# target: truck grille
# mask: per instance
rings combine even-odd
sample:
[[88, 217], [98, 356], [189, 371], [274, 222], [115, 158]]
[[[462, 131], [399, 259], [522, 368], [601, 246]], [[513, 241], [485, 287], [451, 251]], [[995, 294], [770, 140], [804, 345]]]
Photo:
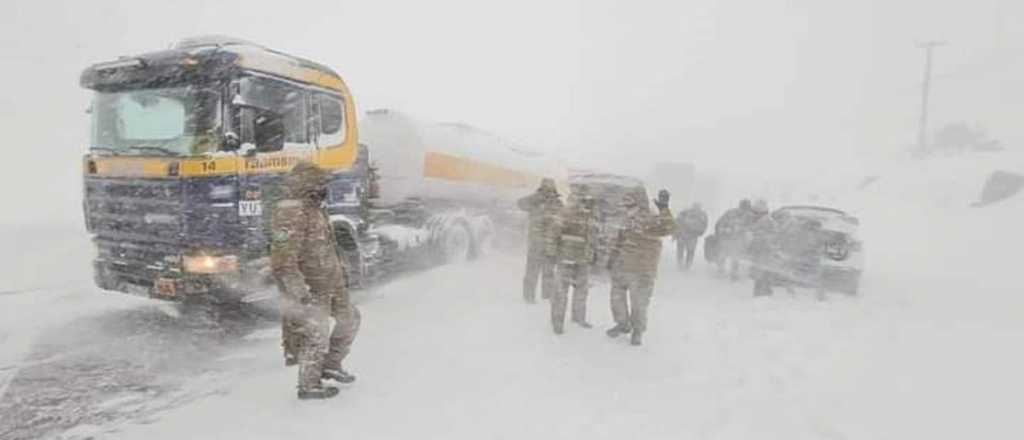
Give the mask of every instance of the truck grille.
[[184, 234], [183, 216], [184, 212], [183, 185], [179, 180], [133, 180], [129, 182], [112, 179], [102, 179], [94, 178], [85, 180], [85, 213], [88, 227], [96, 236], [134, 241], [173, 243], [180, 243]]

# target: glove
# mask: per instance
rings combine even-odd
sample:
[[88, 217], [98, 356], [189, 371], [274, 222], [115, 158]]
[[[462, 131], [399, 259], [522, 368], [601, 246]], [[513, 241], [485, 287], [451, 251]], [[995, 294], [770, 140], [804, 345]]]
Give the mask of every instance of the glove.
[[657, 198], [653, 201], [656, 206], [660, 209], [667, 209], [669, 202], [670, 198], [670, 194], [667, 190], [663, 189], [659, 191]]

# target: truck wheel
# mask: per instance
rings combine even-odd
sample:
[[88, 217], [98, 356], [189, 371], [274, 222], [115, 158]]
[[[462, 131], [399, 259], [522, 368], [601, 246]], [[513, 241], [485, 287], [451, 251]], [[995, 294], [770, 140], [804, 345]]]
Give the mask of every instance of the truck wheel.
[[465, 223], [460, 221], [450, 224], [445, 230], [441, 238], [440, 248], [443, 253], [446, 262], [463, 262], [470, 259], [473, 248], [473, 239], [468, 227]]

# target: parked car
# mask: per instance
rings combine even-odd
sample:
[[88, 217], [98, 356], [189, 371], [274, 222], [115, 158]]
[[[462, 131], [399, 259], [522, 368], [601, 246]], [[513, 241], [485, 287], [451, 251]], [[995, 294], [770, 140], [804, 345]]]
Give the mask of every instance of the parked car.
[[816, 222], [820, 224], [820, 229], [816, 229], [816, 233], [823, 234], [822, 240], [824, 244], [821, 250], [819, 275], [816, 280], [797, 284], [811, 284], [815, 287], [828, 291], [835, 291], [853, 295], [858, 293], [864, 262], [864, 248], [859, 233], [859, 221], [856, 217], [837, 209], [818, 206], [784, 206], [775, 212], [786, 212], [794, 219], [800, 222]]

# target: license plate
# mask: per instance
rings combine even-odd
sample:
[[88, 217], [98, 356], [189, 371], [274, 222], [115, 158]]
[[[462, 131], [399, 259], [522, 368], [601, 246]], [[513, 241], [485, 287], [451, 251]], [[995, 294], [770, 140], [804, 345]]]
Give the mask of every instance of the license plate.
[[258, 200], [252, 201], [239, 201], [239, 216], [258, 216], [262, 215], [262, 201]]
[[162, 278], [155, 281], [155, 292], [157, 296], [166, 297], [175, 297], [177, 293], [175, 280]]

